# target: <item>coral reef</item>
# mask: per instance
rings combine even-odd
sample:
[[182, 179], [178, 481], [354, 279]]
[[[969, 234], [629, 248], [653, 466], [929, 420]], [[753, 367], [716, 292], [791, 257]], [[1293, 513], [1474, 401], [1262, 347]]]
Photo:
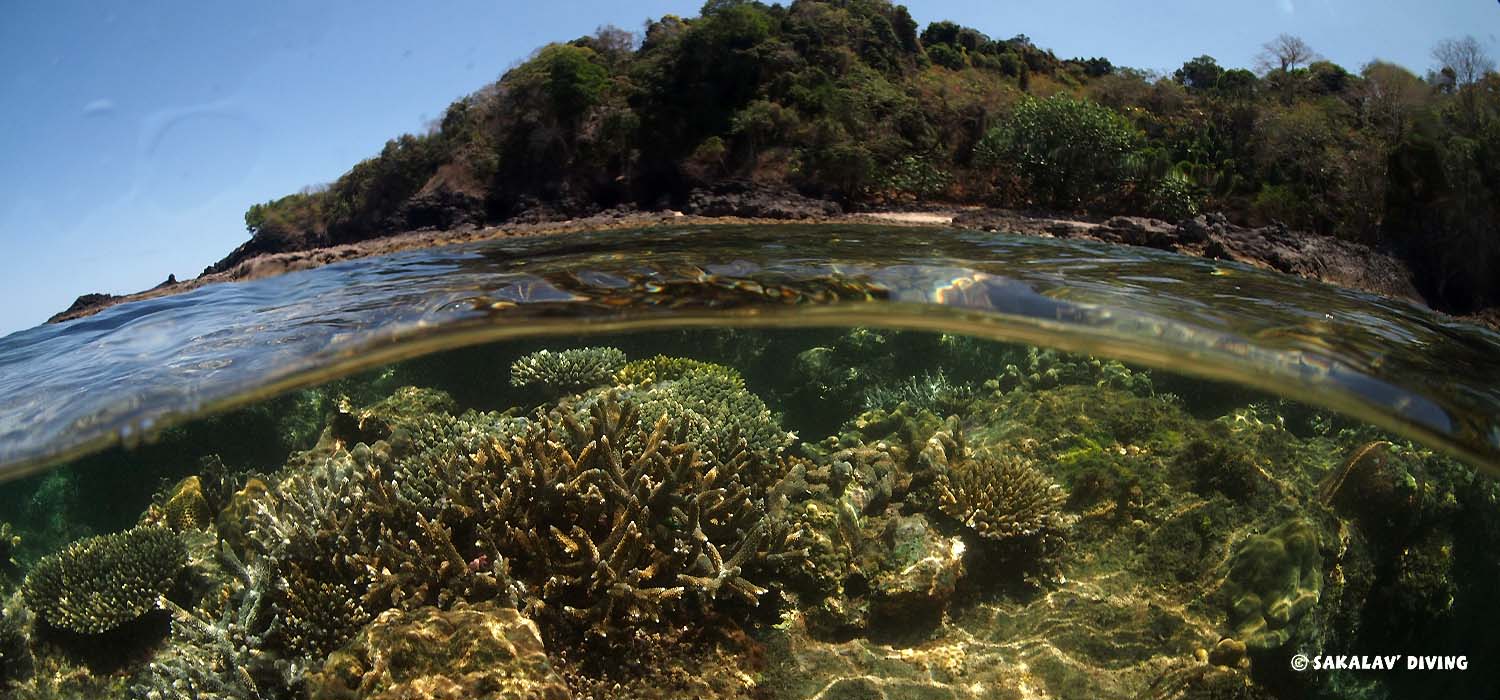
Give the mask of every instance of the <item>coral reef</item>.
[[312, 699], [399, 700], [422, 697], [433, 700], [500, 700], [510, 698], [537, 700], [567, 700], [573, 696], [549, 660], [536, 624], [514, 609], [487, 603], [471, 606], [462, 603], [448, 611], [426, 606], [412, 611], [389, 610], [376, 617], [347, 647], [330, 655], [310, 681]]
[[947, 430], [936, 433], [923, 451], [923, 459], [942, 475], [939, 480], [940, 506], [944, 512], [985, 538], [996, 540], [1037, 537], [1061, 530], [1059, 509], [1068, 498], [1063, 489], [1042, 472], [1017, 455], [999, 455], [991, 451], [971, 451], [964, 445], [955, 421], [950, 423]]
[[157, 600], [186, 565], [186, 554], [181, 540], [167, 528], [147, 526], [117, 533], [83, 539], [38, 561], [22, 585], [22, 593], [29, 608], [52, 627], [85, 635], [104, 633], [157, 608]]
[[1233, 559], [1222, 590], [1229, 603], [1231, 621], [1237, 638], [1254, 651], [1281, 648], [1293, 637], [1297, 621], [1318, 602], [1322, 589], [1323, 574], [1317, 532], [1311, 522], [1298, 517], [1263, 534], [1250, 537], [1240, 546]]
[[516, 387], [537, 386], [564, 393], [609, 384], [613, 378], [626, 364], [626, 355], [615, 347], [590, 347], [559, 351], [541, 350], [522, 357], [513, 362], [510, 369], [511, 384]]
[[[466, 411], [446, 392], [405, 386], [381, 397], [357, 386], [333, 402], [318, 442], [265, 472], [203, 457], [194, 476], [172, 475], [132, 532], [80, 542], [42, 561], [0, 614], [0, 696], [22, 698], [121, 697], [229, 700], [565, 697], [1209, 697], [1342, 696], [1420, 688], [1420, 680], [1359, 678], [1338, 673], [1286, 675], [1288, 649], [1457, 648], [1476, 655], [1500, 649], [1484, 632], [1500, 622], [1488, 585], [1500, 575], [1500, 486], [1449, 459], [1377, 431], [1319, 424], [1274, 401], [1208, 409], [1150, 389], [1151, 380], [1108, 363], [942, 337], [895, 349], [905, 333], [826, 331], [830, 378], [847, 368], [879, 386], [848, 386], [835, 433], [800, 444], [734, 367], [662, 354], [618, 365], [608, 377], [525, 411]], [[101, 611], [97, 594], [56, 569], [99, 581], [144, 574], [110, 560], [132, 533], [150, 533], [174, 544], [157, 580], [107, 591], [134, 601]], [[146, 619], [153, 639], [102, 665], [73, 639], [104, 648]], [[754, 374], [772, 397], [807, 396], [797, 374]], [[965, 358], [965, 368], [924, 368], [921, 353]], [[0, 525], [0, 576], [16, 544], [11, 528]], [[1012, 364], [981, 393], [956, 389]], [[1467, 676], [1444, 676], [1443, 691], [1478, 688]], [[807, 345], [776, 347], [782, 365]]]
[[1019, 358], [1017, 363], [1007, 364], [994, 380], [994, 388], [1006, 393], [1020, 389], [1030, 391], [1068, 385], [1107, 387], [1139, 395], [1150, 395], [1153, 390], [1150, 376], [1147, 372], [1133, 370], [1116, 361], [1027, 346], [1024, 358]]
[[747, 578], [756, 567], [796, 553], [785, 551], [786, 534], [766, 519], [757, 456], [746, 449], [718, 458], [682, 441], [683, 428], [663, 412], [647, 434], [633, 404], [608, 394], [592, 404], [587, 420], [577, 421], [568, 411], [543, 416], [532, 431], [494, 447], [506, 475], [500, 496], [510, 516], [498, 523], [497, 539], [516, 560], [515, 572], [527, 585], [529, 597], [546, 605], [538, 611], [543, 620], [574, 627], [597, 636], [619, 635], [712, 607], [722, 598], [754, 607], [765, 589]]

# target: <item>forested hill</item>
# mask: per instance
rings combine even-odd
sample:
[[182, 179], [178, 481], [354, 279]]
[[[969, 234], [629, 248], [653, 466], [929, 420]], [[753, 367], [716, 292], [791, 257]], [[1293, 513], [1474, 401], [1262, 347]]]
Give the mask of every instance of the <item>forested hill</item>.
[[1473, 40], [1446, 42], [1435, 51], [1444, 68], [1424, 76], [1382, 61], [1351, 69], [1322, 60], [1299, 39], [1272, 38], [1256, 71], [1224, 67], [1205, 54], [1165, 76], [1114, 65], [1106, 58], [1060, 58], [1021, 35], [1002, 39], [946, 21], [919, 28], [905, 8], [880, 0], [798, 0], [785, 7], [738, 0], [709, 0], [697, 18], [662, 17], [636, 35], [617, 29], [544, 47], [495, 82], [452, 104], [427, 133], [400, 136], [332, 183], [251, 207], [244, 218], [253, 238], [225, 263], [263, 252], [305, 249], [424, 227], [500, 221], [519, 215], [581, 215], [616, 206], [680, 207], [694, 189], [721, 183], [830, 199], [849, 207], [928, 200], [1096, 214], [1129, 213], [1176, 219], [1211, 210], [1250, 226], [1274, 222], [1378, 245], [1406, 259], [1426, 297], [1441, 308], [1463, 312], [1500, 303], [1500, 78]]

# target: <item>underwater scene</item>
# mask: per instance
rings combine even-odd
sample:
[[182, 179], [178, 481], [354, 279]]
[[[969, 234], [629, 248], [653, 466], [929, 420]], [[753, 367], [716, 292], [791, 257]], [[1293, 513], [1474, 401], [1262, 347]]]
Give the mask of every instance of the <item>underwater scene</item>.
[[[1491, 366], [1495, 337], [1358, 295], [1225, 264], [1169, 260], [1154, 253], [964, 233], [920, 247], [894, 233], [812, 228], [698, 233], [698, 248], [674, 247], [680, 233], [509, 242], [362, 261], [112, 308], [90, 319], [14, 335], [0, 341], [0, 435], [9, 479], [0, 484], [0, 698], [380, 699], [451, 698], [1493, 698], [1500, 623], [1500, 486], [1494, 481]], [[1224, 290], [1284, 303], [1248, 314]], [[81, 356], [98, 359], [91, 373], [54, 371]], [[800, 234], [822, 243], [777, 247]]]

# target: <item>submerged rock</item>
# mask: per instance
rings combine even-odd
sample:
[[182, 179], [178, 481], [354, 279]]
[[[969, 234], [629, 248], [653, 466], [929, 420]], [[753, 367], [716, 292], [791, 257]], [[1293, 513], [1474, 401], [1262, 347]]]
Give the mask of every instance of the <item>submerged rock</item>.
[[381, 614], [363, 629], [349, 645], [331, 654], [310, 680], [314, 700], [404, 700], [415, 697], [430, 700], [567, 700], [571, 696], [565, 683], [549, 661], [537, 624], [514, 609], [486, 603], [473, 606], [461, 604], [448, 611], [428, 606], [411, 611], [391, 610]]
[[932, 628], [941, 620], [964, 572], [963, 556], [965, 548], [961, 538], [944, 536], [935, 531], [921, 513], [910, 516], [896, 516], [887, 520], [880, 542], [880, 549], [885, 555], [874, 578], [870, 581], [872, 626], [886, 630], [899, 629], [906, 631]]

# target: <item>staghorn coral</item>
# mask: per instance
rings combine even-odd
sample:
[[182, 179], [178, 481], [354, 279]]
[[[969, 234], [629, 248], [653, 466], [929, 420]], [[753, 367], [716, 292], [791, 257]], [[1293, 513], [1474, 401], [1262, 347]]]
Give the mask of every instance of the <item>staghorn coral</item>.
[[617, 372], [626, 365], [626, 356], [620, 349], [609, 347], [587, 347], [554, 352], [545, 349], [522, 357], [513, 362], [510, 369], [512, 387], [540, 386], [566, 393], [610, 383]]
[[754, 606], [765, 589], [747, 578], [752, 569], [786, 557], [787, 535], [765, 517], [763, 490], [742, 480], [747, 475], [766, 471], [752, 463], [759, 457], [745, 449], [718, 460], [677, 437], [684, 429], [663, 413], [646, 434], [634, 405], [609, 393], [591, 405], [587, 419], [579, 420], [566, 410], [543, 416], [534, 430], [493, 448], [507, 475], [501, 495], [511, 515], [499, 524], [502, 550], [513, 552], [518, 572], [544, 621], [603, 637], [681, 618], [684, 612], [712, 607], [723, 598]]
[[41, 558], [22, 584], [22, 593], [29, 608], [51, 626], [85, 635], [104, 633], [157, 608], [158, 597], [169, 588], [187, 562], [184, 546], [175, 534], [163, 527], [145, 526], [118, 533], [88, 538], [74, 542], [61, 551]]
[[934, 434], [923, 453], [922, 459], [942, 472], [937, 481], [940, 509], [986, 539], [999, 540], [1034, 537], [1059, 530], [1059, 510], [1066, 499], [1063, 489], [1043, 473], [1018, 456], [977, 453], [966, 448], [956, 422], [950, 418], [948, 429]]

